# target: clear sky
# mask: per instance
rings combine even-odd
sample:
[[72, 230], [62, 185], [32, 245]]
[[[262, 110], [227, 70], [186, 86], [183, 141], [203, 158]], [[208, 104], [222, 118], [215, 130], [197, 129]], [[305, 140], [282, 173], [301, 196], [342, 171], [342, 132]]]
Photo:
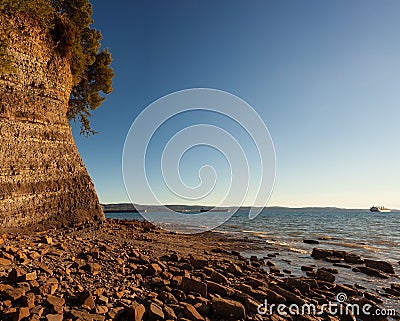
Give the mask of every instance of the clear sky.
[[[121, 168], [122, 152], [126, 135], [133, 121], [146, 106], [162, 96], [181, 89], [197, 87], [209, 87], [227, 91], [247, 101], [260, 115], [268, 127], [276, 148], [276, 183], [269, 205], [296, 206], [331, 206], [364, 208], [377, 204], [400, 209], [400, 18], [400, 2], [395, 0], [275, 1], [269, 0], [235, 1], [202, 0], [134, 1], [93, 1], [95, 27], [101, 30], [104, 38], [102, 42], [113, 54], [113, 67], [115, 71], [114, 91], [92, 117], [92, 126], [100, 133], [88, 139], [79, 136], [77, 125], [72, 127], [79, 150], [97, 189], [101, 202], [106, 203], [129, 201], [124, 187]], [[199, 166], [208, 160], [212, 152], [196, 152], [182, 160], [185, 175], [194, 182]], [[193, 123], [193, 116], [189, 114], [176, 120], [170, 126]], [[217, 118], [206, 114], [196, 117], [196, 121], [219, 122]], [[216, 154], [217, 167], [225, 162]]]

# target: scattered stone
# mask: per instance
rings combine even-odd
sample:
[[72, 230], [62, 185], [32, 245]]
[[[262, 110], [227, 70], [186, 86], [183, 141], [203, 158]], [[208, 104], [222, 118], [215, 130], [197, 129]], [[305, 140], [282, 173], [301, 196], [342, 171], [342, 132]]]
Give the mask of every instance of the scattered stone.
[[93, 297], [90, 291], [84, 291], [79, 295], [78, 300], [82, 307], [87, 309], [90, 310], [94, 309], [95, 305], [95, 302]]
[[164, 318], [164, 314], [161, 307], [155, 303], [153, 302], [152, 302], [149, 307], [149, 318], [152, 320], [163, 320]]
[[23, 280], [26, 281], [30, 281], [35, 280], [37, 279], [37, 275], [36, 271], [34, 271], [30, 273], [26, 273], [23, 277]]
[[363, 261], [359, 255], [354, 254], [350, 253], [346, 253], [344, 257], [345, 262], [352, 264], [362, 264], [363, 262]]
[[314, 267], [310, 266], [301, 266], [301, 270], [304, 271], [313, 271], [314, 269]]
[[12, 261], [5, 258], [1, 258], [0, 256], [0, 266], [6, 266], [11, 264], [12, 262]]
[[61, 307], [64, 306], [65, 302], [65, 299], [60, 297], [53, 296], [49, 295], [51, 296], [48, 296], [46, 301], [53, 309], [57, 309], [57, 307]]
[[41, 241], [46, 244], [50, 244], [49, 245], [53, 243], [53, 242], [52, 238], [48, 236], [44, 236]]
[[239, 319], [243, 319], [245, 316], [245, 309], [243, 305], [239, 302], [232, 300], [225, 299], [221, 298], [213, 298], [212, 303], [212, 308], [214, 312], [214, 315], [217, 316], [224, 318], [233, 318], [239, 320]]
[[316, 240], [310, 239], [305, 239], [304, 238], [303, 243], [310, 244], [320, 244], [320, 242]]
[[203, 282], [193, 279], [186, 277], [184, 277], [182, 281], [182, 287], [184, 291], [192, 291], [198, 293], [204, 297], [207, 297], [207, 284]]
[[394, 270], [392, 265], [390, 263], [383, 261], [369, 260], [371, 259], [365, 259], [364, 262], [367, 267], [378, 270], [385, 273], [394, 274]]
[[149, 275], [154, 276], [160, 274], [162, 271], [162, 269], [158, 264], [154, 263], [152, 264], [150, 264], [148, 268]]
[[229, 283], [228, 279], [221, 273], [217, 272], [218, 271], [213, 271], [211, 275], [211, 280], [217, 283], [225, 284]]
[[203, 257], [199, 256], [195, 256], [191, 255], [190, 258], [190, 262], [191, 264], [195, 269], [199, 269], [203, 268], [208, 265], [208, 260]]
[[98, 275], [101, 271], [101, 265], [97, 263], [91, 262], [86, 265], [86, 270], [93, 275]]
[[63, 315], [61, 314], [49, 314], [47, 315], [46, 316], [46, 320], [49, 321], [63, 321]]
[[204, 319], [199, 313], [192, 305], [188, 303], [184, 303], [183, 306], [183, 310], [184, 314], [189, 320], [198, 321], [204, 321]]
[[327, 257], [332, 257], [333, 255], [333, 251], [329, 250], [320, 249], [316, 248], [313, 248], [313, 250], [311, 256], [316, 259], [325, 259]]
[[385, 274], [383, 273], [379, 270], [373, 268], [361, 266], [356, 267], [358, 268], [353, 268], [353, 271], [357, 272], [361, 272], [367, 275], [381, 278], [385, 279], [390, 278]]
[[133, 302], [132, 305], [126, 308], [126, 312], [129, 319], [129, 320], [136, 321], [141, 321], [146, 311], [145, 306], [136, 302]]
[[13, 320], [16, 321], [20, 321], [26, 318], [30, 315], [29, 308], [25, 307], [20, 307], [13, 315]]

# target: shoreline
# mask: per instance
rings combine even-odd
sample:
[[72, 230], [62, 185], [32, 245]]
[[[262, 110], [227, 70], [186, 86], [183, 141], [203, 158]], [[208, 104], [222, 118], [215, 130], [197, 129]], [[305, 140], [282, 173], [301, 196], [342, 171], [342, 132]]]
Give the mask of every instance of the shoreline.
[[[347, 316], [324, 314], [319, 319], [310, 315], [284, 317], [275, 312], [267, 316], [258, 313], [257, 306], [267, 299], [269, 303], [284, 304], [316, 303], [320, 305], [334, 301], [337, 293], [347, 293], [348, 303], [371, 304], [375, 310], [385, 308], [384, 301], [388, 299], [400, 302], [400, 281], [385, 293], [375, 293], [352, 284], [340, 284], [338, 273], [339, 266], [334, 267], [335, 255], [345, 254], [318, 251], [320, 260], [315, 260], [308, 266], [300, 267], [306, 275], [294, 275], [291, 270], [279, 268], [279, 257], [284, 255], [283, 250], [257, 241], [244, 238], [232, 238], [218, 232], [209, 232], [193, 235], [183, 235], [165, 231], [148, 222], [108, 219], [102, 223], [85, 224], [72, 228], [53, 229], [41, 232], [30, 232], [25, 235], [9, 233], [2, 237], [0, 243], [0, 320], [46, 320], [50, 321], [71, 320], [260, 320], [352, 320]], [[382, 318], [359, 315], [360, 320], [386, 320], [399, 319], [398, 310], [396, 318]], [[262, 256], [250, 256], [259, 250], [269, 253]]]

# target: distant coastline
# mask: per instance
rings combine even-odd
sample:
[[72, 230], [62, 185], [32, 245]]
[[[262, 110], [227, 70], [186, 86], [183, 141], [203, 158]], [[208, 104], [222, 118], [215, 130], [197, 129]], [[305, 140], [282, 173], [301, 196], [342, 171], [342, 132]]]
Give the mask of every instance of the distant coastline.
[[[135, 213], [140, 211], [155, 212], [164, 212], [166, 207], [174, 211], [181, 212], [199, 212], [203, 208], [209, 209], [216, 212], [219, 210], [224, 211], [231, 211], [237, 207], [217, 207], [198, 205], [182, 205], [172, 204], [163, 206], [153, 205], [143, 205], [128, 203], [113, 203], [111, 204], [102, 204], [103, 211], [106, 213]], [[296, 207], [274, 206], [269, 206], [264, 209], [281, 209], [304, 210], [351, 210], [362, 211], [369, 210], [369, 208], [361, 209], [344, 208], [334, 207]], [[246, 206], [238, 208], [241, 211], [247, 211], [252, 207]], [[400, 212], [400, 209], [390, 209], [394, 212]]]

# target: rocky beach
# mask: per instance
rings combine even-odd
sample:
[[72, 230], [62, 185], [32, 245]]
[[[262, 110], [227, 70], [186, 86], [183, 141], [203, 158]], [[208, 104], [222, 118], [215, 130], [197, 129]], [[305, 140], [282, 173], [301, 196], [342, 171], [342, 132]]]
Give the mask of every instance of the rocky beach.
[[[357, 255], [341, 251], [313, 248], [314, 265], [302, 266], [304, 277], [292, 276], [291, 271], [278, 269], [273, 260], [280, 253], [270, 253], [263, 257], [242, 255], [253, 245], [244, 239], [233, 239], [217, 233], [206, 233], [195, 235], [182, 235], [165, 231], [148, 222], [109, 219], [96, 223], [86, 223], [73, 227], [21, 233], [9, 231], [0, 237], [0, 320], [44, 320], [48, 321], [69, 320], [282, 320], [386, 320], [399, 319], [398, 311], [385, 310], [384, 298], [398, 303], [400, 298], [400, 282], [393, 283], [382, 291], [372, 291], [356, 284], [342, 284], [337, 281], [338, 267], [343, 266], [363, 275], [367, 278], [399, 278], [392, 265], [383, 261], [366, 260]], [[314, 306], [317, 313], [296, 313], [296, 307]], [[346, 308], [349, 304], [361, 307], [369, 306], [368, 311], [361, 309], [357, 312]], [[332, 313], [328, 304], [334, 304], [344, 313]], [[326, 267], [327, 261], [333, 267]]]

